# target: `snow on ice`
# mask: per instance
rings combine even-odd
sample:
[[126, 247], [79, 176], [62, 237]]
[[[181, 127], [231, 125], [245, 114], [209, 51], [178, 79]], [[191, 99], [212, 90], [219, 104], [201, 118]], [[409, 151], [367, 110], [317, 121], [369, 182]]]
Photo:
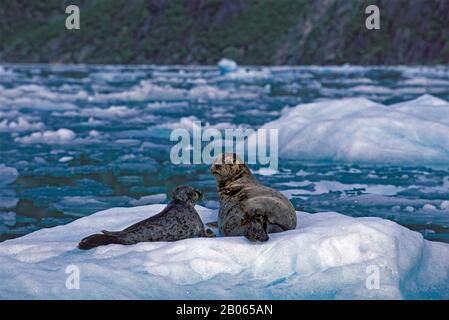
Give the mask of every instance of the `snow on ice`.
[[[243, 299], [300, 299], [304, 298], [329, 299], [381, 299], [449, 298], [449, 244], [425, 241], [421, 234], [409, 230], [393, 222], [378, 218], [354, 218], [331, 212], [311, 214], [298, 212], [299, 227], [295, 230], [271, 235], [268, 243], [252, 244], [242, 237], [189, 239], [177, 242], [142, 243], [130, 246], [110, 245], [87, 251], [82, 251], [76, 248], [78, 241], [83, 237], [103, 229], [118, 230], [159, 212], [166, 205], [150, 205], [141, 207], [109, 209], [77, 220], [69, 224], [41, 230], [16, 239], [0, 243], [0, 298], [5, 299], [56, 299], [132, 299], [195, 298], [218, 299], [228, 298]], [[80, 289], [70, 289], [66, 288], [66, 281], [73, 267], [79, 269]], [[216, 221], [217, 211], [196, 206], [204, 222]]]

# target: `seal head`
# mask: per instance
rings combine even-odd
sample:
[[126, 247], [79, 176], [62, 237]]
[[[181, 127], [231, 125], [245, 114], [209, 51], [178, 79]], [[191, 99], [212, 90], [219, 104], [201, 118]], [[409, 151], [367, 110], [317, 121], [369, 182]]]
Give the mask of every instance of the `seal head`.
[[253, 177], [251, 172], [245, 163], [241, 159], [238, 155], [231, 153], [224, 153], [226, 154], [221, 154], [216, 158], [212, 164], [211, 168], [211, 172], [214, 176], [217, 182], [218, 189], [225, 187], [231, 183], [239, 179], [244, 177], [251, 178]]
[[172, 200], [177, 200], [185, 202], [193, 206], [200, 200], [203, 198], [202, 192], [190, 186], [181, 185], [183, 186], [178, 186], [174, 191], [172, 195]]

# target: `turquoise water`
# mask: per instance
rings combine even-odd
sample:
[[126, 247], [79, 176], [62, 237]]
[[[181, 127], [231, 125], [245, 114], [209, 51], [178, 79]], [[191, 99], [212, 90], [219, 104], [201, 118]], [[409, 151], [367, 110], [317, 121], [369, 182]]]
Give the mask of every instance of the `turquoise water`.
[[[233, 74], [221, 75], [216, 67], [178, 66], [115, 66], [3, 65], [0, 69], [0, 138], [1, 144], [0, 173], [3, 177], [0, 187], [0, 241], [20, 236], [38, 229], [64, 224], [102, 209], [166, 202], [166, 198], [178, 184], [189, 184], [204, 191], [206, 197], [201, 204], [211, 208], [218, 207], [214, 181], [207, 165], [173, 165], [168, 157], [174, 143], [169, 140], [170, 131], [177, 128], [191, 128], [193, 121], [202, 121], [202, 125], [222, 130], [228, 128], [257, 128], [280, 117], [282, 110], [303, 103], [325, 100], [337, 100], [348, 97], [363, 97], [386, 105], [412, 99], [427, 93], [449, 101], [449, 67], [312, 67], [244, 68]], [[422, 233], [428, 239], [449, 242], [449, 201], [449, 171], [449, 167], [381, 165], [349, 163], [322, 163], [280, 158], [279, 172], [273, 175], [258, 175], [259, 180], [285, 193], [297, 209], [309, 212], [334, 211], [353, 216], [377, 216], [393, 220]], [[256, 174], [259, 168], [253, 165]]]

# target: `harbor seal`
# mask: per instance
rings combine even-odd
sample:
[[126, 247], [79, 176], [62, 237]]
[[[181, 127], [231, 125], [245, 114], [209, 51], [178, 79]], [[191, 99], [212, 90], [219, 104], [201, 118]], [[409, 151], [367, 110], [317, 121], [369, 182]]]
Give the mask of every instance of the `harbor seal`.
[[225, 236], [244, 236], [253, 242], [258, 241], [267, 241], [269, 238], [268, 233], [272, 233], [295, 229], [297, 224], [297, 219], [295, 210], [289, 200], [279, 192], [263, 185], [258, 182], [247, 166], [236, 154], [229, 153], [219, 155], [214, 161], [211, 167], [211, 171], [216, 180], [220, 203], [218, 219], [218, 226], [221, 234]]
[[162, 241], [175, 241], [189, 238], [202, 237], [209, 237], [212, 233], [211, 229], [205, 230], [202, 220], [194, 207], [197, 201], [203, 197], [201, 192], [189, 186], [178, 186], [173, 193], [171, 202], [158, 214], [135, 224], [121, 231], [112, 232], [103, 230], [101, 234], [95, 234], [82, 239], [78, 246], [81, 249], [89, 249], [103, 245], [112, 244], [118, 244], [129, 245], [141, 242]]

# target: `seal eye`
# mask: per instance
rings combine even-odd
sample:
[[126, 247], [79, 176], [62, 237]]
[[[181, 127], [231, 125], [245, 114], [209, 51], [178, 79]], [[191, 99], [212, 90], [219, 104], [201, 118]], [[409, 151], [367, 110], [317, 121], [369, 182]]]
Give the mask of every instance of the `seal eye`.
[[197, 190], [195, 190], [195, 192], [197, 196], [198, 200], [201, 199], [202, 199], [203, 195], [201, 191]]

